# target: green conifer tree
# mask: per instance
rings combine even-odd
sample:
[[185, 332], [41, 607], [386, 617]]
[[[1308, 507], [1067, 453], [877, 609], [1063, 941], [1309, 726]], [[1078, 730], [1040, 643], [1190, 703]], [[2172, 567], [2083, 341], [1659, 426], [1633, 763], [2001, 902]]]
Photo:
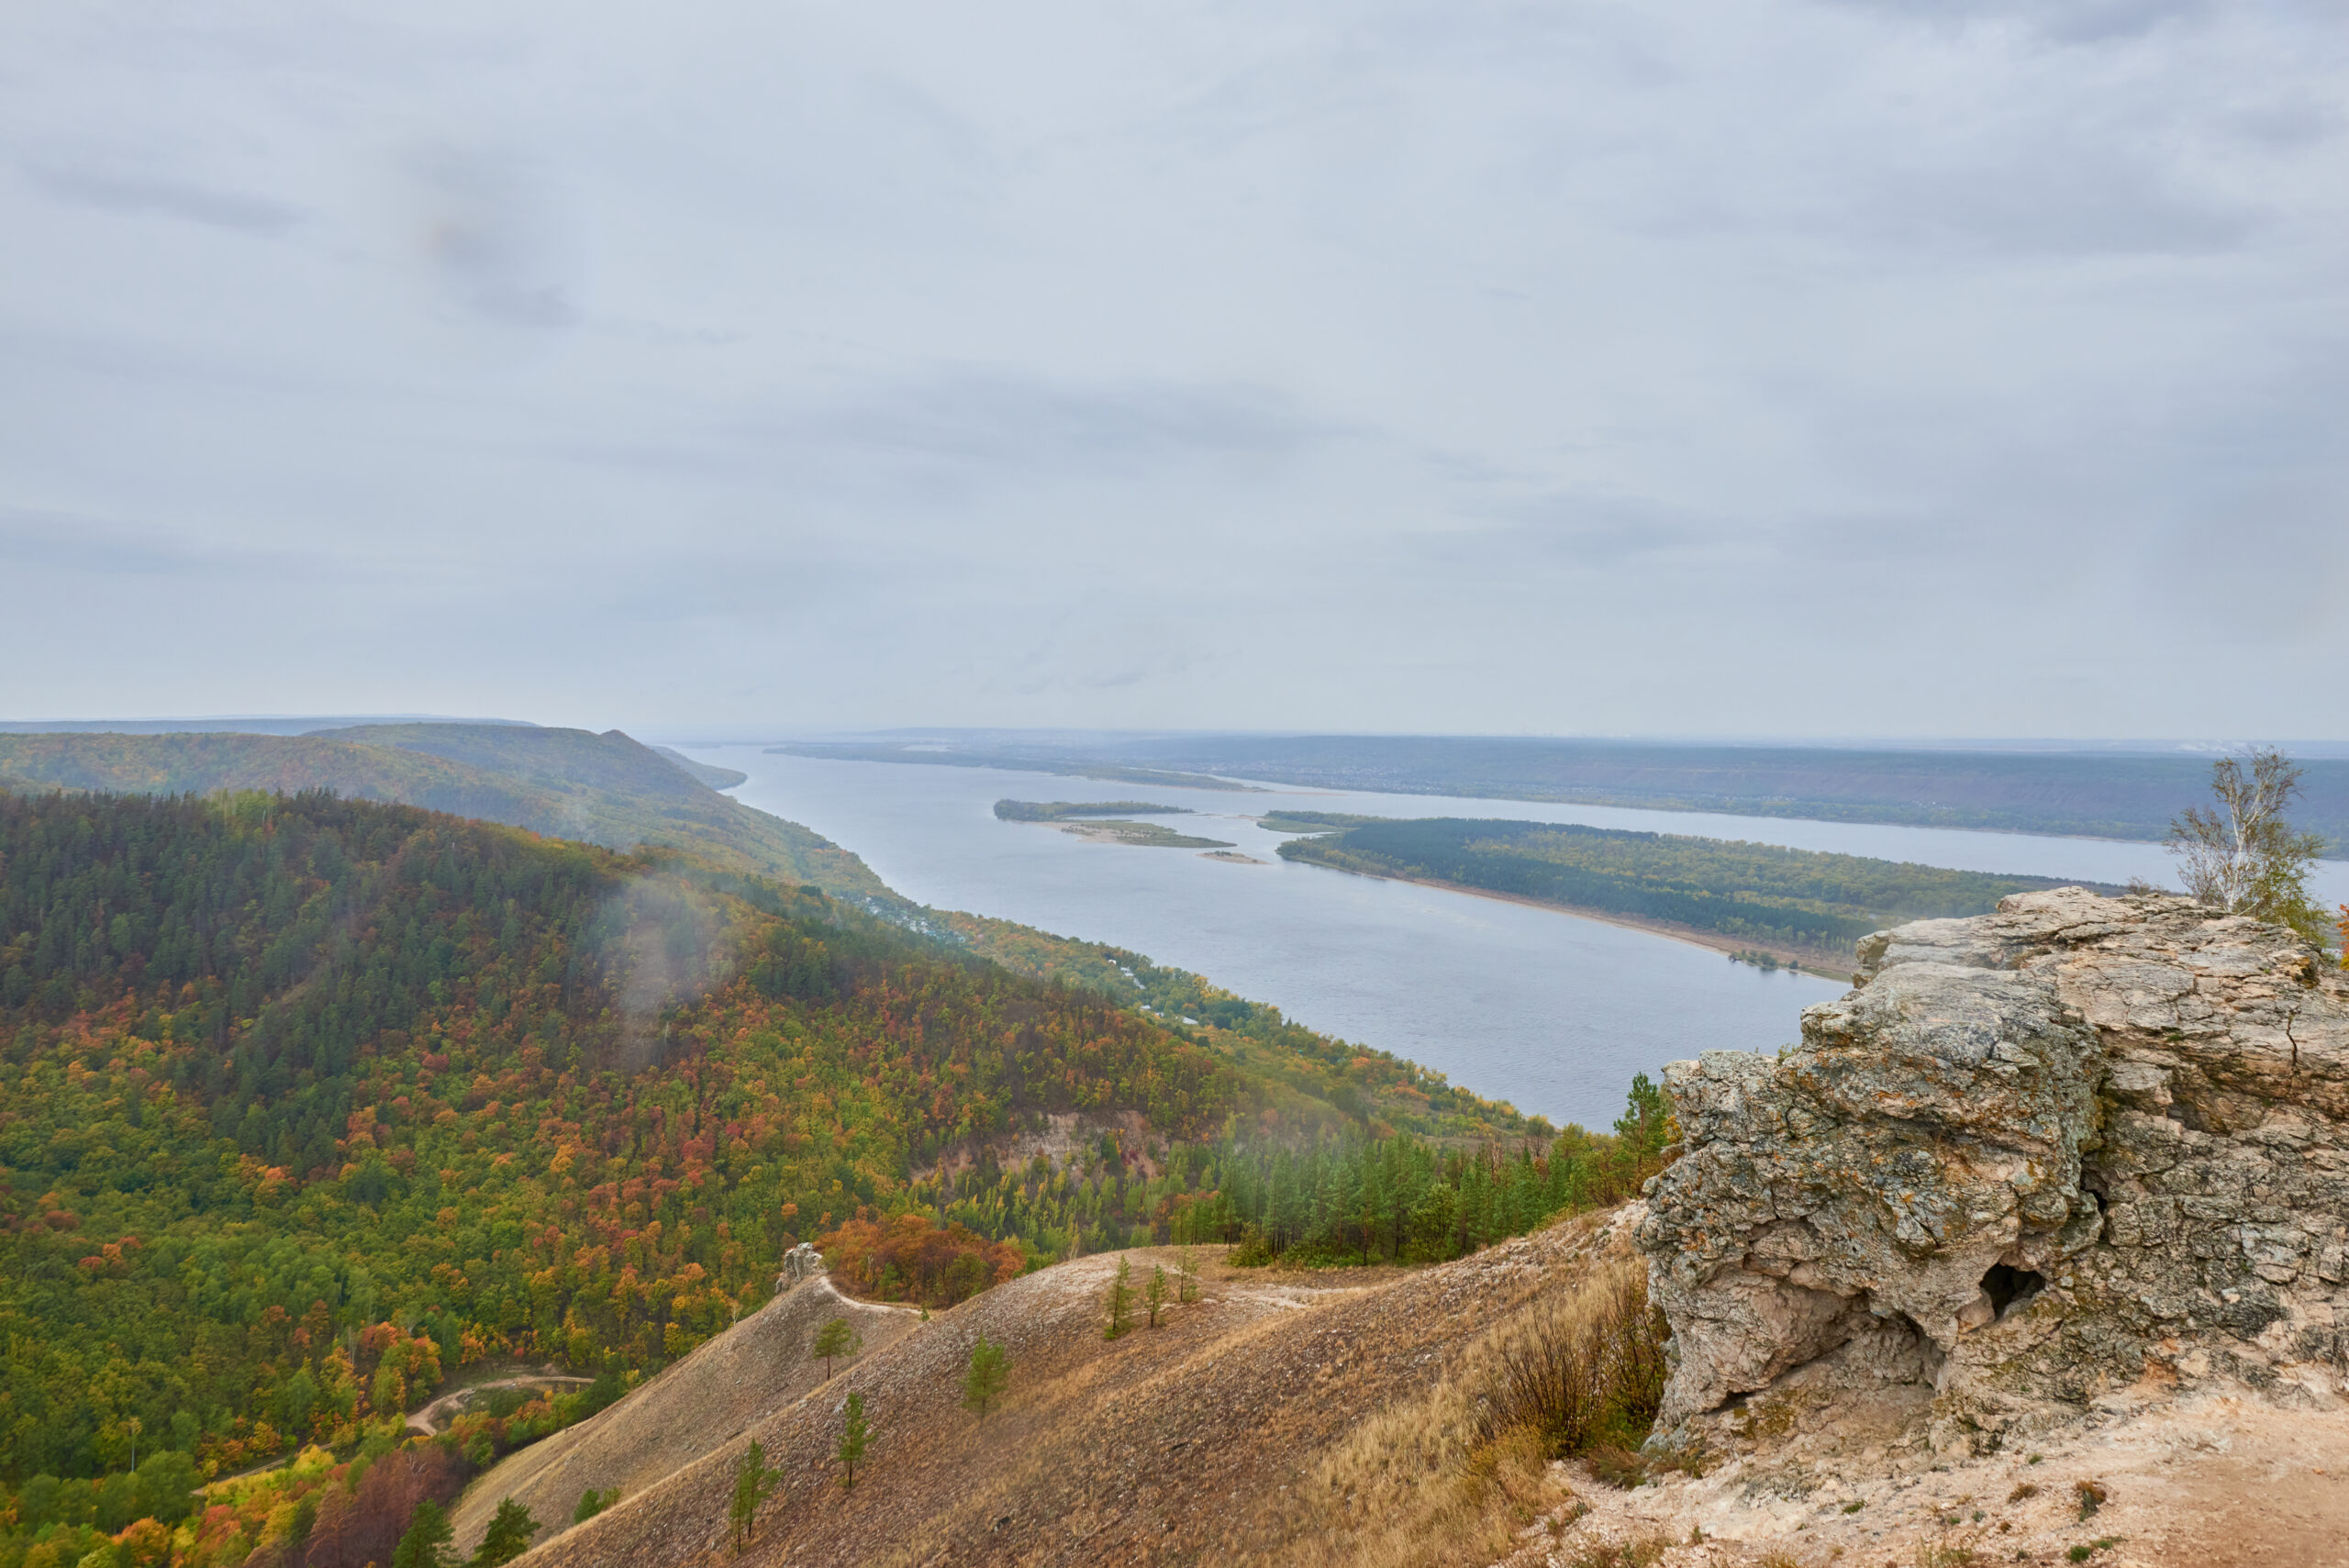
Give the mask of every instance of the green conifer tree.
[[1163, 1267], [1153, 1263], [1151, 1274], [1141, 1291], [1141, 1297], [1149, 1326], [1153, 1329], [1159, 1326], [1159, 1319], [1170, 1295], [1169, 1285]]
[[965, 1378], [963, 1401], [965, 1407], [975, 1411], [983, 1420], [992, 1401], [1001, 1396], [1008, 1384], [1009, 1362], [1004, 1346], [991, 1342], [982, 1334], [972, 1351]]
[[1105, 1328], [1104, 1339], [1114, 1340], [1128, 1331], [1128, 1321], [1134, 1293], [1130, 1284], [1130, 1271], [1128, 1260], [1120, 1256], [1107, 1294], [1108, 1322]]
[[510, 1496], [501, 1500], [473, 1561], [473, 1568], [499, 1568], [528, 1551], [533, 1538], [542, 1528], [523, 1506]]
[[842, 1485], [847, 1488], [854, 1486], [856, 1467], [864, 1458], [871, 1434], [862, 1395], [852, 1391], [846, 1400], [842, 1430], [836, 1451], [836, 1456], [843, 1468]]
[[411, 1514], [408, 1527], [397, 1543], [392, 1558], [393, 1568], [452, 1568], [449, 1550], [454, 1533], [445, 1512], [439, 1504], [429, 1499], [419, 1502]]
[[825, 1380], [830, 1380], [833, 1359], [852, 1357], [862, 1350], [862, 1340], [845, 1319], [836, 1318], [826, 1324], [819, 1331], [811, 1349], [810, 1359], [823, 1359], [826, 1367]]
[[757, 1511], [781, 1481], [781, 1471], [767, 1467], [763, 1448], [755, 1438], [750, 1443], [736, 1468], [734, 1485], [729, 1510], [729, 1535], [733, 1551], [738, 1553], [747, 1546], [754, 1534]]

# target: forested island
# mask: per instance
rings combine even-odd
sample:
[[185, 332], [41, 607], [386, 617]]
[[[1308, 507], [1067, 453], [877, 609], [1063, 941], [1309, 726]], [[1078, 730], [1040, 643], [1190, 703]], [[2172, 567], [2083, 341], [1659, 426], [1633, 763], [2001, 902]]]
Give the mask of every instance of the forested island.
[[1136, 847], [1206, 850], [1230, 850], [1232, 842], [1183, 833], [1160, 824], [1124, 819], [1125, 814], [1189, 815], [1191, 808], [1139, 802], [1076, 803], [1063, 802], [1038, 803], [1007, 799], [996, 801], [993, 810], [997, 818], [1008, 821], [1055, 824], [1064, 831], [1085, 839]]
[[1135, 801], [1093, 802], [1028, 802], [1003, 798], [994, 803], [993, 813], [1000, 820], [1029, 822], [1056, 822], [1076, 818], [1129, 817], [1132, 816], [1192, 814], [1189, 807]]
[[1594, 913], [1695, 938], [1752, 961], [1763, 953], [1817, 966], [1848, 970], [1854, 942], [1869, 932], [1907, 920], [1986, 914], [2006, 894], [2065, 885], [2058, 879], [1984, 873], [1716, 839], [1527, 821], [1440, 818], [1395, 820], [1306, 812], [1281, 812], [1262, 819], [1267, 828], [1306, 834], [1278, 846], [1284, 859], [1366, 874], [1426, 882]]
[[1231, 841], [1183, 833], [1159, 823], [1115, 819], [1076, 819], [1061, 824], [1061, 830], [1088, 840], [1136, 847], [1197, 850], [1229, 850], [1235, 847]]

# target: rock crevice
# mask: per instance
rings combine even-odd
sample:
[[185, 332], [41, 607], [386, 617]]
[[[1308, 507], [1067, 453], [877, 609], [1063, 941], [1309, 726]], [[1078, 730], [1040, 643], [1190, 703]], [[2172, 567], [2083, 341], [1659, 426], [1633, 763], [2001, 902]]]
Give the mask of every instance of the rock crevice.
[[2289, 931], [2157, 895], [2113, 898], [2065, 889], [2010, 896], [1989, 917], [1914, 923], [1865, 940], [1854, 991], [1804, 1013], [1801, 1042], [1778, 1059], [1716, 1051], [1664, 1073], [1685, 1151], [1652, 1185], [1640, 1237], [1675, 1356], [1660, 1433], [1789, 1377], [1912, 1389], [1939, 1441], [1994, 1444], [2017, 1424], [2060, 1418], [2121, 1391], [2221, 1377], [2328, 1402], [2343, 1392], [2349, 1352], [2349, 986]]

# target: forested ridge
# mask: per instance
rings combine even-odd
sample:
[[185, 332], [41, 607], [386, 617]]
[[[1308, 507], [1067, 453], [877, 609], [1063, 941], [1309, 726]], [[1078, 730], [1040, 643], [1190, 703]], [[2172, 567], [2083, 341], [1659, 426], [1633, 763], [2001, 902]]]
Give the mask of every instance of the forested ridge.
[[625, 851], [649, 843], [685, 849], [717, 864], [867, 901], [890, 895], [862, 861], [808, 829], [719, 795], [704, 774], [734, 774], [669, 758], [621, 733], [501, 724], [418, 723], [357, 726], [300, 736], [207, 732], [128, 735], [104, 732], [0, 734], [0, 776], [18, 780], [18, 787], [150, 793], [331, 790], [340, 795], [424, 806]]
[[[1104, 949], [1117, 984], [1183, 1014], [1164, 1026], [1101, 991], [1024, 978], [952, 944], [916, 937], [807, 887], [788, 889], [660, 850], [626, 854], [418, 809], [324, 795], [128, 796], [0, 794], [0, 1327], [9, 1346], [0, 1398], [0, 1568], [72, 1568], [100, 1531], [120, 1547], [151, 1517], [184, 1561], [239, 1562], [306, 1474], [352, 1501], [318, 1528], [307, 1568], [356, 1568], [390, 1509], [600, 1404], [766, 1298], [780, 1252], [810, 1238], [847, 1258], [863, 1237], [886, 1232], [907, 1266], [874, 1273], [875, 1290], [941, 1304], [1066, 1253], [1256, 1225], [1247, 1174], [1278, 1148], [1318, 1161], [1394, 1143], [1394, 1125], [1503, 1132], [1525, 1125], [1397, 1061], [1325, 1040], [1184, 974]], [[596, 1389], [461, 1420], [438, 1460], [399, 1447], [400, 1415], [459, 1367], [527, 1356], [601, 1378]], [[250, 1485], [213, 1526], [179, 1519], [186, 1486], [307, 1443], [320, 1457]], [[1082, 1112], [1100, 1129], [1063, 1155], [997, 1169], [991, 1149], [1013, 1134], [1065, 1136]], [[1472, 1204], [1454, 1246], [1521, 1223], [1538, 1203]], [[1458, 1144], [1431, 1149], [1442, 1182], [1482, 1191]], [[1528, 1156], [1486, 1151], [1480, 1169], [1520, 1168]]]
[[1297, 812], [1267, 818], [1268, 827], [1317, 834], [1280, 844], [1283, 858], [1367, 873], [1442, 882], [1789, 946], [1843, 961], [1859, 937], [1900, 921], [1983, 914], [2009, 893], [2061, 886], [2057, 879], [1997, 875], [1738, 841], [1566, 824], [1453, 818], [1385, 820]]

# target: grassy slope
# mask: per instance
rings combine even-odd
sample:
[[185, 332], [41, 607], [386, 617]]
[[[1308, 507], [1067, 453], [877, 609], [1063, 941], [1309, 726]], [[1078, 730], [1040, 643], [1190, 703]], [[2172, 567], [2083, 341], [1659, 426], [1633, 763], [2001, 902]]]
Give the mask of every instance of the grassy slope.
[[[712, 1432], [708, 1455], [608, 1513], [541, 1546], [529, 1561], [545, 1568], [630, 1562], [651, 1568], [718, 1559], [734, 1464], [753, 1434], [785, 1477], [744, 1561], [753, 1568], [787, 1562], [1259, 1562], [1351, 1560], [1345, 1497], [1377, 1460], [1362, 1444], [1384, 1413], [1406, 1417], [1429, 1453], [1376, 1504], [1408, 1506], [1431, 1459], [1443, 1468], [1429, 1504], [1468, 1467], [1471, 1439], [1457, 1417], [1491, 1339], [1586, 1274], [1597, 1245], [1588, 1221], [1572, 1223], [1428, 1270], [1337, 1271], [1290, 1277], [1208, 1264], [1204, 1300], [1105, 1342], [1099, 1304], [1119, 1256], [1130, 1257], [1138, 1279], [1176, 1258], [1168, 1249], [1076, 1260], [995, 1288], [872, 1352], [815, 1396], [786, 1403], [741, 1437]], [[959, 1407], [968, 1350], [981, 1333], [1009, 1350], [1010, 1393], [985, 1422]], [[1436, 1555], [1507, 1546], [1512, 1524], [1481, 1497], [1445, 1511]], [[852, 1491], [841, 1488], [832, 1456], [842, 1397], [862, 1392], [875, 1430], [865, 1469]], [[1539, 1455], [1518, 1476], [1484, 1473], [1492, 1485], [1542, 1485]], [[1402, 1522], [1381, 1508], [1380, 1528]]]

